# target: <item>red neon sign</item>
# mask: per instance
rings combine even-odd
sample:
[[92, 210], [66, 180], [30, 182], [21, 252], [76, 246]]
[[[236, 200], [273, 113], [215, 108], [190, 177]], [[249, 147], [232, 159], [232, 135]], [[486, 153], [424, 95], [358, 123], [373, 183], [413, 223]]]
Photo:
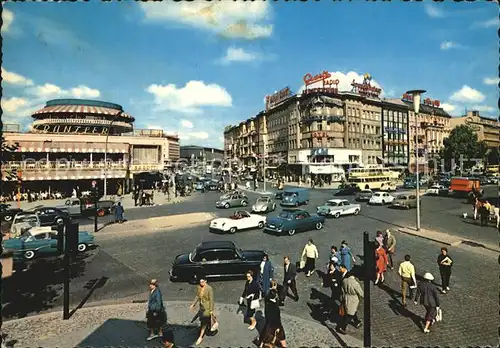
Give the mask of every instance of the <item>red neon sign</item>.
[[[433, 100], [429, 98], [427, 98], [423, 100], [423, 104], [428, 106], [435, 107], [440, 107], [440, 101], [438, 100]], [[403, 93], [402, 100], [403, 100], [411, 102], [413, 101], [413, 96], [410, 94], [405, 93], [404, 95]]]
[[333, 76], [326, 70], [321, 73], [314, 76], [312, 74], [308, 73], [304, 75], [303, 79], [305, 86], [308, 86], [314, 83], [321, 81], [323, 81], [323, 87], [327, 86], [338, 85], [340, 81], [338, 79], [325, 81]]

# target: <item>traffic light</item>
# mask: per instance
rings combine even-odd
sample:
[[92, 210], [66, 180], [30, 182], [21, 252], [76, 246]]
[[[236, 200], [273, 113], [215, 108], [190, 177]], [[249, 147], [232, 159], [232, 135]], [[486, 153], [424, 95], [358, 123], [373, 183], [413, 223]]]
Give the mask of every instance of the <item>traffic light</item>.
[[66, 227], [65, 236], [66, 251], [71, 254], [76, 254], [78, 249], [78, 241], [79, 227], [79, 223], [71, 221], [67, 223]]
[[59, 254], [62, 254], [64, 251], [64, 236], [65, 224], [61, 224], [57, 226], [57, 250]]
[[365, 277], [370, 280], [375, 280], [376, 268], [376, 250], [378, 246], [378, 242], [374, 241], [370, 241], [366, 236], [364, 243], [364, 250], [363, 257], [364, 255], [365, 273]]

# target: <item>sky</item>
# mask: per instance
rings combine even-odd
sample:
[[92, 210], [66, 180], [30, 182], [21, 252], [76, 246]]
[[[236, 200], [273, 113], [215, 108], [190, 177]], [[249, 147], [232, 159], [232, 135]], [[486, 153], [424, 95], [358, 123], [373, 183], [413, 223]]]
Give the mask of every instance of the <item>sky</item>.
[[409, 89], [426, 89], [425, 97], [441, 101], [442, 107], [454, 116], [462, 115], [466, 109], [480, 111], [481, 115], [498, 117], [498, 4], [494, 2], [394, 2], [389, 3], [356, 1], [351, 2], [313, 1], [305, 2], [237, 1], [198, 1], [137, 2], [133, 1], [76, 3], [22, 2], [4, 4], [2, 34], [3, 40], [2, 95], [3, 122], [29, 124], [33, 112], [43, 107], [47, 100], [59, 98], [82, 98], [107, 101], [122, 105], [124, 110], [136, 118], [135, 127], [161, 129], [179, 134], [182, 145], [198, 145], [223, 147], [223, 128], [254, 116], [264, 109], [264, 97], [286, 87], [300, 93], [305, 73], [317, 74], [326, 70], [340, 80], [339, 90], [349, 90], [353, 79], [362, 83], [364, 73], [371, 73], [373, 83], [383, 89], [382, 97], [398, 98]]

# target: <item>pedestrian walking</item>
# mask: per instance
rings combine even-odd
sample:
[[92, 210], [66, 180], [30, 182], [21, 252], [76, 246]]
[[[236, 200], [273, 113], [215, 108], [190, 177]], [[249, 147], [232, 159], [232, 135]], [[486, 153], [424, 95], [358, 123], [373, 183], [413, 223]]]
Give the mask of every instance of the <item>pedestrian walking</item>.
[[338, 313], [339, 308], [341, 305], [340, 301], [342, 297], [342, 285], [343, 277], [335, 262], [331, 262], [327, 271], [323, 285], [330, 287], [331, 291], [331, 309], [330, 314]]
[[205, 334], [209, 332], [212, 326], [212, 321], [214, 321], [214, 295], [212, 287], [208, 285], [206, 279], [203, 277], [200, 279], [195, 298], [193, 302], [190, 307], [190, 310], [194, 310], [196, 305], [199, 304], [198, 315], [200, 322], [200, 331], [199, 336], [196, 342], [196, 345], [200, 345], [203, 340]]
[[274, 268], [267, 254], [265, 254], [261, 263], [260, 268], [260, 278], [259, 280], [261, 292], [264, 297], [269, 293], [271, 287], [270, 283], [274, 276]]
[[280, 300], [280, 305], [283, 306], [284, 304], [285, 298], [288, 294], [288, 290], [289, 288], [292, 292], [296, 303], [299, 299], [299, 298], [296, 286], [296, 266], [291, 263], [289, 256], [284, 256], [284, 277]]
[[287, 347], [285, 332], [281, 320], [281, 312], [279, 306], [279, 295], [277, 289], [278, 285], [276, 281], [272, 280], [270, 284], [270, 290], [264, 299], [265, 303], [265, 325], [258, 339], [258, 346], [262, 348], [269, 347], [274, 348], [277, 342], [279, 342], [281, 347]]
[[386, 248], [389, 263], [389, 267], [390, 269], [394, 269], [393, 256], [395, 254], [396, 240], [395, 236], [392, 233], [389, 229], [387, 229], [384, 244]]
[[360, 299], [364, 297], [364, 293], [362, 287], [353, 275], [345, 272], [347, 272], [347, 269], [345, 265], [341, 265], [340, 270], [345, 276], [342, 283], [342, 303], [345, 314], [343, 317], [343, 319], [337, 328], [339, 333], [346, 334], [347, 325], [352, 324], [356, 328], [360, 328], [362, 324], [357, 315], [358, 306], [359, 306]]
[[473, 210], [474, 220], [477, 220], [479, 212], [479, 208], [480, 209], [482, 205], [480, 199], [475, 196], [473, 203]]
[[490, 214], [490, 210], [489, 210], [487, 205], [485, 202], [481, 202], [481, 206], [479, 207], [480, 223], [481, 227], [487, 226], [488, 222], [488, 219]]
[[124, 219], [124, 208], [121, 203], [122, 202], [117, 202], [116, 206], [115, 207], [114, 215], [115, 219], [115, 223], [123, 223]]
[[341, 258], [340, 259], [340, 263], [345, 266], [346, 266], [347, 271], [351, 271], [356, 260], [353, 254], [346, 241], [342, 241], [341, 245], [340, 254]]
[[413, 290], [417, 285], [414, 265], [410, 262], [411, 258], [410, 255], [405, 255], [404, 260], [400, 265], [398, 272], [401, 278], [402, 303], [403, 306], [406, 306], [406, 300], [408, 289], [410, 294], [410, 298], [413, 297]]
[[376, 262], [376, 279], [374, 284], [377, 285], [379, 282], [384, 283], [385, 279], [384, 278], [384, 273], [386, 272], [388, 263], [389, 263], [386, 251], [383, 246], [384, 245], [379, 245], [376, 250], [375, 252]]
[[383, 246], [384, 244], [384, 237], [382, 231], [378, 230], [380, 231], [377, 231], [376, 238], [375, 238], [378, 244], [378, 245]]
[[319, 256], [318, 250], [317, 249], [312, 239], [309, 239], [307, 244], [305, 246], [302, 253], [302, 259], [306, 258], [305, 259], [305, 267], [304, 272], [306, 272], [306, 276], [309, 277], [312, 275], [315, 270], [315, 261]]
[[158, 282], [156, 279], [152, 279], [149, 284], [149, 294], [147, 311], [146, 316], [147, 322], [147, 326], [149, 330], [149, 335], [147, 338], [148, 342], [152, 340], [163, 335], [163, 325], [166, 323], [167, 317], [160, 289], [158, 287]]
[[451, 276], [451, 272], [453, 261], [450, 256], [446, 247], [442, 247], [441, 252], [437, 259], [437, 261], [441, 278], [442, 293], [445, 294], [450, 290], [449, 285], [450, 278]]
[[259, 301], [260, 295], [260, 291], [259, 286], [257, 282], [254, 278], [254, 274], [253, 271], [249, 270], [246, 275], [247, 280], [246, 281], [244, 289], [240, 299], [240, 304], [244, 304], [245, 299], [247, 303], [245, 319], [245, 322], [249, 321], [250, 323], [249, 330], [254, 330], [256, 326], [255, 312], [260, 306]]
[[431, 273], [425, 273], [422, 281], [418, 285], [415, 297], [415, 303], [416, 305], [418, 300], [422, 306], [423, 305], [426, 311], [425, 318], [424, 316], [425, 325], [423, 329], [423, 333], [429, 333], [431, 324], [434, 322], [439, 310], [440, 304], [439, 295], [436, 286], [431, 282], [435, 279]]
[[329, 261], [326, 265], [326, 267], [327, 271], [328, 271], [330, 263], [334, 263], [338, 271], [338, 269], [340, 265], [340, 261], [341, 257], [340, 252], [339, 252], [337, 247], [333, 245], [331, 247], [331, 251], [329, 259]]

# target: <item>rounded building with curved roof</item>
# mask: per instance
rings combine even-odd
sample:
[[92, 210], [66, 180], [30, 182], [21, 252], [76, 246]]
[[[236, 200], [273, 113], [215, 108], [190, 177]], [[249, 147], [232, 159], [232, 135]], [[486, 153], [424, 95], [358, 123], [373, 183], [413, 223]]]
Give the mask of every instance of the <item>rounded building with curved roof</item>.
[[116, 135], [133, 131], [133, 127], [134, 117], [126, 113], [120, 105], [112, 103], [100, 101], [80, 99], [57, 99], [46, 102], [45, 107], [35, 112], [32, 116], [34, 120], [31, 126], [31, 131], [37, 133], [81, 134], [98, 135]]

